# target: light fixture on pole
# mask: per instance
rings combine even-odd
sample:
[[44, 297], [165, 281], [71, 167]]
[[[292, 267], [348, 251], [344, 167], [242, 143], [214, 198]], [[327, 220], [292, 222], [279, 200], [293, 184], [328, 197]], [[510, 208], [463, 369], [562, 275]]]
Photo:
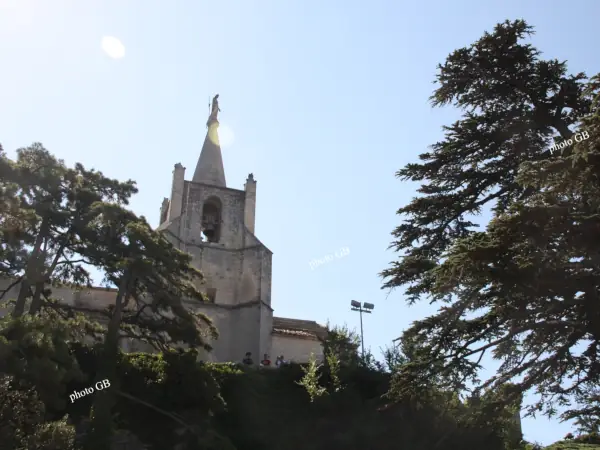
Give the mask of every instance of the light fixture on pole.
[[365, 353], [364, 348], [364, 340], [363, 325], [362, 316], [363, 312], [366, 313], [371, 313], [374, 308], [374, 304], [363, 302], [362, 307], [360, 302], [353, 300], [351, 302], [352, 309], [350, 310], [354, 311], [358, 311], [360, 314], [360, 324], [361, 336], [362, 358], [364, 362], [364, 357]]

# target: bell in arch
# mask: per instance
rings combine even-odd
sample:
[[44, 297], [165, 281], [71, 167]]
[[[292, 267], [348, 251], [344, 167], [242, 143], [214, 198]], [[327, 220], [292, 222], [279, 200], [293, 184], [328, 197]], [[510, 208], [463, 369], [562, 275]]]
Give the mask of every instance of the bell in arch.
[[202, 231], [208, 242], [218, 242], [220, 238], [221, 224], [221, 204], [219, 200], [215, 198], [213, 198], [206, 201], [203, 207], [202, 216]]

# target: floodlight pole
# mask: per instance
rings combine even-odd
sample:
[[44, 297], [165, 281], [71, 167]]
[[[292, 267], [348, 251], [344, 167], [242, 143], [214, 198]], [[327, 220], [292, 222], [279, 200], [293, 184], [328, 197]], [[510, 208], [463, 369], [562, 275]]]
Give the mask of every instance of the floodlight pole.
[[361, 306], [359, 309], [360, 321], [361, 339], [362, 355], [362, 359], [364, 363], [365, 352], [364, 349], [364, 340], [363, 325], [362, 314], [363, 310]]
[[[362, 357], [363, 363], [365, 357], [364, 342], [363, 319], [362, 315], [364, 311], [366, 313], [371, 313], [372, 306], [374, 305], [366, 303], [361, 304], [358, 302], [354, 301], [351, 303], [353, 311], [358, 311], [360, 315], [360, 321], [361, 343]], [[366, 309], [363, 308], [366, 307]]]

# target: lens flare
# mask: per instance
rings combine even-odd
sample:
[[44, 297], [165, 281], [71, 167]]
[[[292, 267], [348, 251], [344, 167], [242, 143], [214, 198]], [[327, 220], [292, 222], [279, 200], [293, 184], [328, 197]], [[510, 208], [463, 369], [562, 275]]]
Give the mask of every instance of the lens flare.
[[104, 52], [110, 57], [114, 59], [122, 59], [125, 55], [125, 48], [121, 41], [114, 37], [110, 36], [106, 36], [102, 38], [101, 46]]

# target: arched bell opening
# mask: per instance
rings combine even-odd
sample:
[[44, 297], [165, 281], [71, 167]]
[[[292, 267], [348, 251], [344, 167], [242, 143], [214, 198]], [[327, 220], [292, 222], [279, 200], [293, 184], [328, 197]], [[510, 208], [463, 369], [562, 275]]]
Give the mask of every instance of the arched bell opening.
[[221, 201], [215, 197], [210, 198], [204, 203], [202, 213], [202, 232], [207, 241], [215, 243], [219, 242], [221, 236], [222, 208]]

